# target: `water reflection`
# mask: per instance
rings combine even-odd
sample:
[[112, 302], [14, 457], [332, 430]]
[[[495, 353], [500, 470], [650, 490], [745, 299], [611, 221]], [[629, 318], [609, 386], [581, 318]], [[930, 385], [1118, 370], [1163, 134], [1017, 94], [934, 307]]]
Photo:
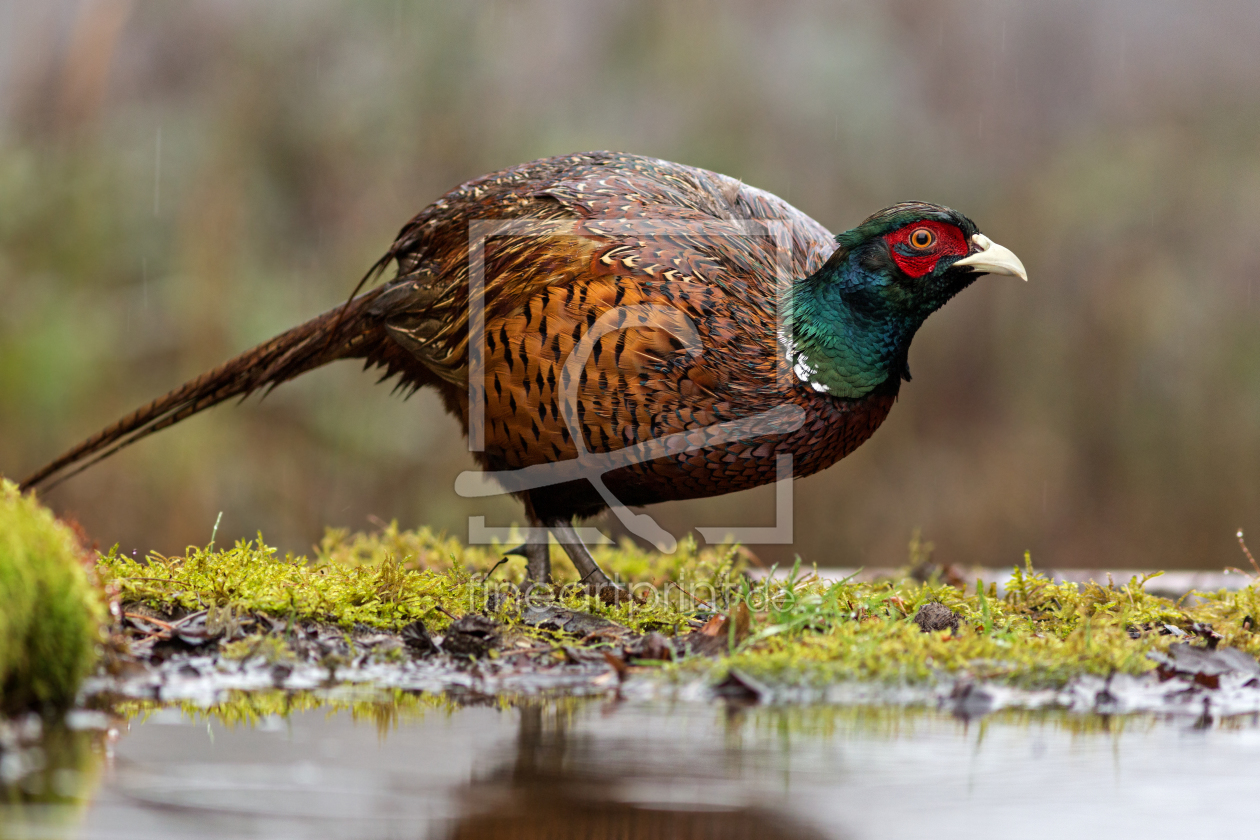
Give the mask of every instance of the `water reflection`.
[[45, 722], [35, 715], [9, 720], [0, 718], [0, 838], [12, 838], [53, 833], [75, 824], [81, 817], [84, 806], [97, 785], [105, 738], [102, 730], [81, 726], [82, 720], [54, 720]]
[[627, 766], [621, 764], [615, 774], [606, 767], [607, 754], [595, 738], [571, 735], [561, 716], [549, 727], [543, 706], [533, 705], [522, 708], [515, 760], [473, 781], [461, 797], [467, 812], [444, 836], [453, 840], [525, 840], [535, 838], [618, 838], [633, 840], [653, 838], [763, 838], [767, 840], [820, 840], [824, 835], [770, 809], [718, 803], [624, 802]]
[[1189, 719], [1006, 711], [968, 722], [944, 713], [884, 707], [724, 708], [706, 704], [658, 704], [568, 700], [510, 706], [488, 699], [332, 691], [320, 694], [247, 694], [212, 708], [131, 707], [131, 723], [101, 762], [101, 734], [47, 731], [25, 775], [1, 787], [0, 837], [128, 838], [415, 838], [670, 837], [859, 838], [912, 835], [1006, 837], [1014, 824], [1023, 838], [1071, 836], [1245, 836], [1260, 779], [1260, 727], [1250, 715], [1196, 723]]

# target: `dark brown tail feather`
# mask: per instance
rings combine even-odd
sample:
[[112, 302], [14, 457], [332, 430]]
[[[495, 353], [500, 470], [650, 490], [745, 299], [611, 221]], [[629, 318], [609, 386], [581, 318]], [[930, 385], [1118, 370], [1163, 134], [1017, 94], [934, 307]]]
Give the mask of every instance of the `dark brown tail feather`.
[[334, 360], [348, 358], [370, 358], [381, 354], [381, 342], [389, 342], [378, 320], [366, 311], [387, 286], [369, 291], [226, 362], [139, 409], [76, 446], [21, 482], [23, 491], [36, 487], [61, 472], [55, 481], [44, 485], [47, 490], [134, 442], [234, 396], [244, 397], [261, 388], [269, 389]]

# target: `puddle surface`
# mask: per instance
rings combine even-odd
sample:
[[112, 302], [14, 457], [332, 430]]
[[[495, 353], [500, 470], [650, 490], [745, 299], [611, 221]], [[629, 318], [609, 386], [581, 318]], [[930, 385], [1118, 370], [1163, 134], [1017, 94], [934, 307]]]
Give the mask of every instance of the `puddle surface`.
[[115, 737], [101, 732], [62, 733], [37, 773], [1, 787], [0, 837], [155, 838], [483, 838], [650, 837], [869, 838], [895, 836], [1056, 838], [1075, 835], [1164, 837], [1247, 836], [1260, 810], [1260, 723], [1251, 715], [1206, 722], [1148, 716], [1113, 717], [1011, 710], [968, 722], [941, 712], [866, 708], [725, 708], [712, 705], [571, 701], [559, 704], [414, 709], [405, 715], [314, 709], [234, 724], [168, 707], [120, 724]]

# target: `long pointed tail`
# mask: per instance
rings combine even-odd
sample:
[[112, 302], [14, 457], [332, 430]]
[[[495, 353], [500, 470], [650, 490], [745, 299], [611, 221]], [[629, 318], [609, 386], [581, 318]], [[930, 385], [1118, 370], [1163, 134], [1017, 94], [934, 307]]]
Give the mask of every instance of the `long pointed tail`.
[[232, 397], [248, 395], [261, 388], [270, 389], [305, 372], [337, 359], [358, 357], [382, 363], [382, 345], [388, 343], [378, 320], [368, 310], [386, 287], [382, 286], [371, 290], [240, 355], [149, 403], [68, 451], [21, 482], [22, 490], [42, 485], [50, 488], [132, 443]]

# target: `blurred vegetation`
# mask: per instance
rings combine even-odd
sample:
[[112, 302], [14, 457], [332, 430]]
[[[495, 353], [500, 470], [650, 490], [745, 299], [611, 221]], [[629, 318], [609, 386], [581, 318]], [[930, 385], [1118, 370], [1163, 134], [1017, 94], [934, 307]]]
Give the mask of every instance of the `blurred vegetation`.
[[105, 614], [103, 598], [90, 582], [84, 565], [90, 561], [72, 531], [29, 496], [21, 496], [12, 482], [0, 479], [0, 707], [0, 716], [30, 709], [43, 711], [68, 708], [81, 682], [95, 663], [98, 645], [102, 640], [98, 627]]
[[[987, 279], [927, 322], [910, 355], [914, 376], [884, 428], [852, 457], [796, 486], [795, 545], [757, 547], [767, 561], [894, 566], [913, 527], [922, 527], [946, 563], [1001, 565], [1028, 548], [1048, 566], [1215, 568], [1238, 563], [1234, 529], [1260, 529], [1260, 252], [1255, 243], [1260, 211], [1260, 7], [1238, 0], [1199, 7], [1156, 0], [1058, 4], [907, 0], [884, 3], [639, 2], [291, 3], [10, 0], [0, 5], [0, 408], [0, 472], [16, 479], [121, 414], [231, 355], [339, 302], [410, 216], [463, 179], [544, 155], [602, 147], [645, 153], [718, 170], [783, 196], [837, 232], [897, 199], [918, 198], [957, 206], [1026, 262], [1030, 284]], [[171, 553], [205, 541], [220, 510], [226, 539], [262, 532], [285, 551], [304, 551], [329, 524], [360, 530], [369, 516], [465, 534], [469, 514], [503, 526], [523, 517], [512, 500], [462, 500], [451, 490], [455, 474], [471, 466], [456, 424], [427, 393], [403, 402], [348, 365], [314, 373], [242, 408], [221, 408], [130, 450], [48, 494], [49, 504], [76, 517], [104, 547]], [[695, 525], [768, 524], [772, 488], [722, 498], [661, 506], [651, 512], [677, 534]]]

